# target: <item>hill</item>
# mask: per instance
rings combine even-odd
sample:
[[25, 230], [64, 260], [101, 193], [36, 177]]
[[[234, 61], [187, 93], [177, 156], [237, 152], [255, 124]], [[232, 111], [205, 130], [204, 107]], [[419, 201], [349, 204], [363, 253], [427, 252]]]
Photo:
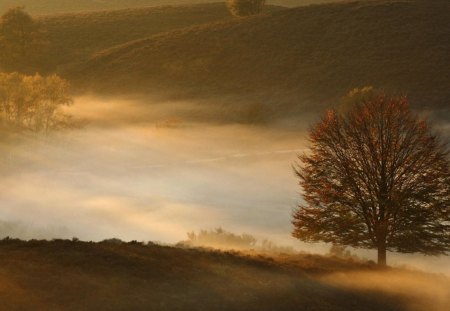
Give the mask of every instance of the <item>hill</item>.
[[105, 1], [91, 0], [79, 0], [75, 1], [71, 0], [38, 0], [40, 1], [32, 0], [0, 0], [0, 12], [14, 6], [22, 5], [26, 7], [27, 11], [34, 15], [42, 15], [60, 13], [80, 12], [104, 10], [113, 10], [130, 8], [134, 8], [167, 5], [186, 4], [190, 4], [212, 2], [218, 2], [220, 1], [209, 0], [197, 0], [199, 1], [191, 0], [110, 0]]
[[38, 21], [46, 33], [50, 44], [47, 59], [41, 62], [41, 71], [50, 70], [69, 64], [75, 64], [80, 61], [86, 61], [93, 53], [115, 45], [180, 28], [207, 23], [231, 17], [224, 3], [214, 3], [206, 4], [179, 6], [170, 6], [98, 11], [94, 12], [59, 14], [39, 17]]
[[216, 96], [226, 94], [243, 95], [258, 94], [258, 100], [265, 102], [283, 102], [297, 107], [300, 111], [306, 107], [317, 107], [318, 102], [327, 105], [334, 102], [352, 88], [370, 85], [392, 91], [407, 93], [414, 104], [423, 108], [448, 108], [450, 77], [450, 39], [450, 1], [400, 0], [380, 0], [367, 2], [350, 2], [308, 6], [270, 12], [260, 16], [228, 20], [174, 31], [127, 43], [101, 52], [75, 71], [68, 72], [66, 76], [86, 87], [109, 92], [113, 90], [151, 92], [165, 88], [170, 90], [175, 88], [184, 90], [191, 94]]
[[[151, 243], [147, 245], [135, 242], [121, 243], [115, 240], [99, 243], [58, 240], [52, 242], [42, 241], [24, 241], [5, 239], [0, 242], [0, 297], [2, 310], [226, 310], [337, 310], [365, 310], [369, 311], [410, 310], [409, 302], [416, 310], [442, 311], [448, 300], [449, 283], [447, 278], [423, 274], [390, 270], [386, 272], [377, 271], [369, 264], [347, 262], [339, 259], [309, 255], [274, 258], [244, 255], [235, 253], [160, 246]], [[373, 278], [368, 287], [360, 276], [368, 277], [372, 272], [383, 280], [409, 277], [409, 285], [395, 286], [393, 294], [377, 288], [380, 281]], [[417, 283], [432, 289], [441, 288], [433, 294], [424, 292], [417, 297]], [[347, 282], [358, 279], [358, 288], [354, 288]], [[387, 282], [387, 286], [393, 286], [392, 282]], [[416, 283], [410, 280], [415, 277]]]
[[[27, 11], [34, 15], [42, 15], [60, 13], [78, 12], [85, 11], [110, 10], [144, 7], [170, 5], [186, 5], [204, 3], [225, 2], [218, 0], [109, 0], [105, 1], [93, 0], [76, 0], [78, 1], [68, 0], [0, 0], [0, 12], [1, 12], [11, 7], [22, 5], [26, 7]], [[266, 2], [273, 5], [294, 6], [304, 5], [313, 3], [330, 2], [335, 0], [270, 0]]]

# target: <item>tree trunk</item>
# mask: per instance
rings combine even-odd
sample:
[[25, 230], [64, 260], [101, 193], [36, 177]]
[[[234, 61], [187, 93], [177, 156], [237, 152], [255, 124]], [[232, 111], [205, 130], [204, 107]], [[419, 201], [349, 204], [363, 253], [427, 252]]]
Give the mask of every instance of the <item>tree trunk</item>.
[[378, 260], [378, 266], [383, 267], [387, 266], [386, 265], [386, 249], [387, 229], [387, 222], [384, 220], [378, 224], [376, 232], [377, 234], [376, 240], [377, 239]]
[[380, 241], [378, 245], [378, 265], [383, 267], [386, 266], [386, 242], [384, 241]]

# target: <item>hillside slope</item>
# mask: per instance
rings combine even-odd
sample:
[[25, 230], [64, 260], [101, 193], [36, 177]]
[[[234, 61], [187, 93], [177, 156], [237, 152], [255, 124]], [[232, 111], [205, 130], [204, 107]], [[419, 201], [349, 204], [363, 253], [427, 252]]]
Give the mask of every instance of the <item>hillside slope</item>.
[[81, 12], [103, 10], [111, 10], [149, 6], [174, 5], [183, 4], [192, 4], [214, 2], [221, 2], [216, 0], [109, 0], [105, 1], [93, 0], [38, 0], [40, 1], [32, 0], [0, 0], [0, 10], [5, 10], [13, 6], [22, 5], [32, 14], [36, 15], [40, 15], [60, 13]]
[[205, 4], [181, 6], [171, 6], [140, 8], [79, 13], [74, 13], [43, 16], [37, 19], [41, 26], [46, 32], [49, 42], [48, 59], [40, 65], [51, 69], [80, 61], [84, 61], [91, 56], [94, 52], [133, 40], [144, 38], [152, 35], [180, 28], [207, 23], [231, 17], [224, 3], [215, 3], [211, 4]]
[[[329, 277], [338, 271], [340, 278], [350, 279], [356, 269], [361, 273], [375, 273], [385, 281], [387, 274], [396, 279], [394, 271], [386, 273], [372, 272], [370, 266], [348, 262], [336, 259], [309, 255], [274, 260], [263, 257], [252, 257], [229, 253], [148, 245], [137, 243], [118, 244], [114, 242], [92, 243], [59, 240], [54, 242], [38, 241], [25, 242], [6, 239], [0, 242], [0, 310], [225, 310], [277, 310], [281, 311], [302, 310], [343, 310], [363, 310], [367, 311], [410, 310], [405, 301], [414, 302], [414, 310], [425, 311], [424, 304], [427, 311], [443, 311], [431, 306], [435, 304], [440, 307], [449, 300], [441, 297], [439, 303], [426, 300], [417, 305], [415, 289], [408, 292], [387, 293], [373, 288], [367, 288], [361, 283], [359, 289], [339, 285], [339, 279], [330, 282]], [[433, 287], [440, 286], [444, 288], [431, 298], [437, 298], [441, 292], [445, 295], [449, 289], [448, 279], [416, 274], [423, 287], [434, 283]]]
[[[93, 0], [38, 0], [0, 0], [0, 12], [1, 12], [11, 7], [21, 5], [25, 6], [28, 12], [35, 15], [40, 15], [60, 13], [78, 12], [83, 11], [110, 10], [129, 8], [134, 8], [147, 6], [178, 5], [186, 5], [204, 3], [224, 2], [226, 0], [141, 0], [109, 0], [105, 1]], [[304, 5], [313, 3], [330, 2], [337, 1], [335, 0], [270, 0], [266, 2], [273, 5], [294, 6]]]
[[186, 89], [198, 94], [262, 94], [261, 100], [285, 101], [292, 104], [302, 101], [317, 106], [317, 102], [330, 105], [352, 88], [368, 85], [408, 94], [413, 103], [421, 107], [447, 107], [450, 96], [450, 22], [450, 2], [443, 0], [432, 1], [418, 0], [380, 0], [376, 1], [317, 5], [283, 10], [255, 17], [237, 19], [165, 33], [103, 51], [75, 71], [67, 73], [67, 77], [96, 90], [110, 91], [114, 90], [150, 92], [166, 87]]

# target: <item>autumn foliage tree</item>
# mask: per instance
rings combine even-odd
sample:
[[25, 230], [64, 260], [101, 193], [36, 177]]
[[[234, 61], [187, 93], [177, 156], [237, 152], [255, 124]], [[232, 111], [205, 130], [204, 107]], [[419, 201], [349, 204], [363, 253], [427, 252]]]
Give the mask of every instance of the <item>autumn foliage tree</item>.
[[406, 97], [390, 97], [382, 93], [371, 97], [343, 113], [331, 110], [309, 131], [310, 151], [299, 156], [300, 162], [295, 170], [303, 190], [304, 202], [293, 213], [294, 237], [307, 242], [316, 242], [320, 241], [360, 248], [378, 249], [378, 264], [386, 265], [386, 250], [408, 253], [416, 252], [433, 255], [449, 252], [450, 246], [450, 187], [449, 156], [447, 148], [438, 135], [434, 134], [427, 123], [411, 112]]
[[258, 14], [262, 12], [264, 6], [266, 1], [264, 0], [227, 0], [227, 5], [231, 13], [236, 16], [248, 16]]
[[72, 102], [69, 92], [69, 83], [55, 74], [47, 77], [40, 76], [39, 74], [28, 76], [17, 73], [0, 73], [0, 121], [5, 127], [30, 130], [36, 132], [47, 132], [51, 130], [63, 128], [70, 125], [70, 116], [64, 113], [61, 108], [68, 105]]

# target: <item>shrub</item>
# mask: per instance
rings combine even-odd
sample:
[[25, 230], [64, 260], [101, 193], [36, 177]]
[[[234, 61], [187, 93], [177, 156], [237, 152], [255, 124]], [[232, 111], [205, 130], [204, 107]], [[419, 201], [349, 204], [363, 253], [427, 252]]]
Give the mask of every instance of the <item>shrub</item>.
[[236, 16], [248, 16], [257, 14], [261, 13], [262, 10], [265, 4], [265, 0], [227, 0], [227, 5], [231, 13]]

